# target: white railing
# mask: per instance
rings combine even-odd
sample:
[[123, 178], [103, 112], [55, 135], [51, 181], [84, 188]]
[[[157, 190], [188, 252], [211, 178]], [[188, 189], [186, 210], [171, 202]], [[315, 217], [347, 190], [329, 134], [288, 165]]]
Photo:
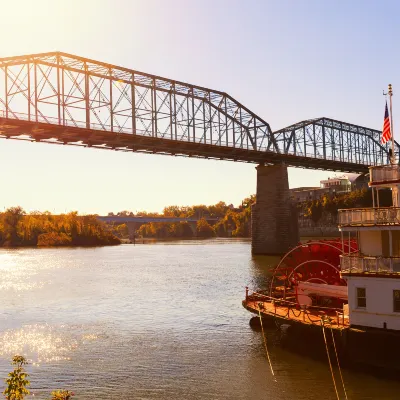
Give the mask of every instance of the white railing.
[[339, 226], [360, 226], [383, 225], [400, 225], [400, 208], [390, 207], [385, 208], [373, 208], [351, 209], [343, 209], [339, 210], [338, 217], [338, 222]]
[[398, 165], [385, 165], [383, 166], [369, 167], [370, 175], [370, 182], [371, 184], [381, 182], [389, 182], [393, 181], [400, 180], [400, 166]]
[[340, 255], [340, 262], [341, 272], [346, 273], [389, 273], [400, 272], [400, 257], [379, 257], [356, 255]]

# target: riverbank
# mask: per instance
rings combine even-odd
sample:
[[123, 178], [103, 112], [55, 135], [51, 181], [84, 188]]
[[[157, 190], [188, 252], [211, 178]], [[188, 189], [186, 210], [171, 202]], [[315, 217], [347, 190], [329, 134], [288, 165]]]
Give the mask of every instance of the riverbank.
[[121, 239], [121, 244], [132, 244], [136, 245], [149, 244], [168, 244], [185, 243], [189, 244], [204, 243], [232, 243], [237, 242], [250, 243], [252, 238], [246, 238], [224, 237], [211, 237], [207, 238], [203, 237], [183, 237], [181, 238], [136, 238], [135, 240], [127, 239]]

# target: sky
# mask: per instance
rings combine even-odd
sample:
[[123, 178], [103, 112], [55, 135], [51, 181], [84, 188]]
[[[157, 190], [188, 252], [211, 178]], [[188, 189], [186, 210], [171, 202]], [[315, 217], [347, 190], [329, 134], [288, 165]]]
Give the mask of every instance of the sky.
[[[327, 117], [376, 129], [382, 129], [384, 106], [382, 91], [392, 82], [394, 91], [393, 104], [394, 131], [396, 139], [396, 115], [400, 112], [395, 89], [400, 87], [400, 25], [398, 19], [400, 3], [396, 1], [354, 1], [294, 0], [264, 1], [206, 0], [198, 1], [164, 0], [15, 0], [2, 2], [2, 12], [0, 57], [55, 51], [61, 51], [226, 92], [268, 122], [273, 131], [308, 118]], [[242, 199], [256, 192], [256, 165], [239, 163], [119, 152], [7, 140], [0, 140], [0, 210], [19, 205], [27, 211], [39, 210], [60, 213], [76, 210], [85, 214], [93, 213], [102, 214], [124, 210], [137, 211], [162, 211], [164, 206], [175, 205], [214, 204], [221, 200], [238, 206]], [[319, 180], [335, 174], [331, 172], [289, 168], [289, 187], [319, 186]]]

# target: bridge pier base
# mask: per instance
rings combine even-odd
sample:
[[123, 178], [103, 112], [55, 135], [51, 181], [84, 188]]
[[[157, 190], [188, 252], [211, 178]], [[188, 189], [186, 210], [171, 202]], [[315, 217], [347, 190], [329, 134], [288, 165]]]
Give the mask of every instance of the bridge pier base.
[[267, 254], [271, 255], [278, 254], [283, 254], [299, 243], [299, 238], [296, 208], [290, 203], [289, 191], [287, 167], [283, 164], [268, 166], [260, 165], [256, 167], [257, 173], [257, 183], [256, 202], [252, 207], [252, 219], [251, 223], [252, 239], [252, 254]]
[[[135, 238], [136, 231], [139, 227], [137, 223], [135, 222], [126, 222], [126, 224], [128, 228], [129, 239], [132, 241], [136, 239]], [[140, 223], [139, 225], [141, 225]]]

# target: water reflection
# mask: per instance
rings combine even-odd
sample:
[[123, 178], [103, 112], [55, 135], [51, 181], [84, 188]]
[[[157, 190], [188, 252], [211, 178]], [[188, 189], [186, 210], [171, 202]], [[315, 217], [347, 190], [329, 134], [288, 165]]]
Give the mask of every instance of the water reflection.
[[250, 289], [259, 290], [267, 290], [269, 287], [270, 279], [273, 270], [279, 262], [281, 257], [277, 256], [252, 256], [249, 267], [251, 268], [252, 281], [248, 284]]

